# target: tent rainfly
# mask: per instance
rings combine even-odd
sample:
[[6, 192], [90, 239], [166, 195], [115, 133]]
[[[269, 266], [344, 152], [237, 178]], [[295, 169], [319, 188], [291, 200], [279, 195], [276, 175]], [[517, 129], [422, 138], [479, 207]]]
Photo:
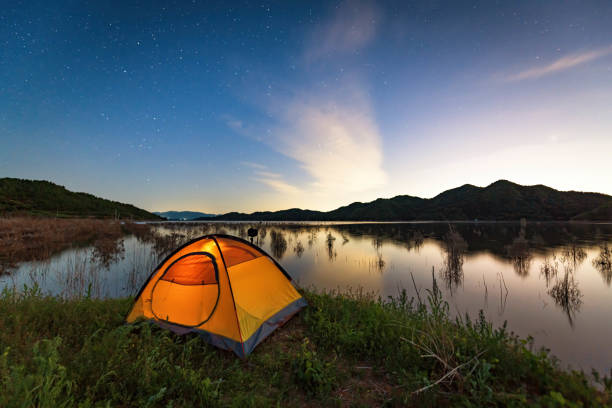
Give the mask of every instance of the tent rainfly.
[[261, 249], [242, 239], [227, 235], [215, 234], [201, 237], [187, 243], [168, 256], [153, 272], [136, 297], [135, 302], [126, 320], [129, 324], [144, 318], [179, 334], [196, 332], [208, 342], [220, 348], [233, 351], [243, 359], [265, 338], [305, 306], [306, 302], [293, 286], [289, 275], [275, 260]]

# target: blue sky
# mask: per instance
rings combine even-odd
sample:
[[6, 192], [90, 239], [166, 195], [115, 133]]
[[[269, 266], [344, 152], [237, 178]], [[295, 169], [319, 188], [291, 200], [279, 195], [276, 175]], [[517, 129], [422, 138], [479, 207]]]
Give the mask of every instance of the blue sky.
[[0, 176], [51, 180], [68, 188], [134, 204], [150, 210], [197, 210], [209, 212], [272, 210], [294, 207], [328, 210], [348, 203], [404, 194], [431, 197], [444, 190], [467, 183], [484, 186], [502, 177], [523, 184], [545, 184], [562, 190], [612, 192], [612, 5], [608, 2], [429, 2], [170, 2], [30, 2], [12, 3], [0, 11]]

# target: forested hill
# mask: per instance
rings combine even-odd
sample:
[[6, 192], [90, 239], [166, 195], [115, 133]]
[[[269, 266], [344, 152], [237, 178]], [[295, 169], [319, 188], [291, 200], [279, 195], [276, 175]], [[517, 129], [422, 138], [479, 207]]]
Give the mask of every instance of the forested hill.
[[229, 213], [216, 217], [217, 220], [255, 220], [270, 221], [274, 220], [303, 221], [313, 220], [322, 221], [399, 221], [426, 220], [517, 220], [524, 218], [529, 220], [558, 221], [580, 220], [585, 221], [612, 221], [612, 197], [604, 194], [569, 191], [559, 191], [543, 185], [524, 186], [504, 180], [500, 180], [486, 187], [479, 187], [467, 184], [444, 192], [431, 199], [425, 199], [405, 195], [364, 203], [358, 202], [327, 212], [293, 209], [271, 212], [256, 212], [251, 214], [237, 213]]
[[67, 217], [86, 217], [109, 218], [117, 217], [123, 219], [148, 220], [159, 220], [161, 217], [129, 204], [103, 199], [87, 193], [72, 192], [63, 187], [47, 181], [27, 180], [12, 178], [0, 178], [0, 215], [11, 215], [20, 214]]

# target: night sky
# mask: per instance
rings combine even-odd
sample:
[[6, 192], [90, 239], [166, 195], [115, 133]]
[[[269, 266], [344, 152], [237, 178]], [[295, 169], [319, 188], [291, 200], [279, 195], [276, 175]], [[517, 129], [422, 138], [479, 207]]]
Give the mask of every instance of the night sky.
[[331, 2], [293, 1], [272, 2], [29, 1], [5, 3], [0, 10], [0, 176], [50, 180], [69, 188], [136, 205], [151, 210], [196, 210], [208, 212], [271, 210], [294, 207], [328, 210], [351, 202], [405, 194], [427, 197], [466, 183], [484, 186], [500, 178], [524, 184], [545, 184], [558, 189], [612, 193], [612, 2], [566, 1]]

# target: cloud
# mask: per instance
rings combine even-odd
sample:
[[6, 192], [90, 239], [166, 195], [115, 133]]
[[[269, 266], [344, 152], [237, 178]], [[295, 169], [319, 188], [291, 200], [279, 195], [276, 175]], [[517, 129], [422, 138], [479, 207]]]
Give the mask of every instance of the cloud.
[[240, 164], [244, 166], [256, 169], [263, 170], [267, 168], [266, 166], [258, 163], [246, 161], [241, 161]]
[[272, 188], [281, 193], [292, 194], [296, 194], [302, 191], [298, 188], [288, 183], [281, 179], [276, 178], [256, 177], [252, 180], [258, 181], [267, 185]]
[[310, 181], [302, 181], [298, 187], [285, 180], [285, 176], [267, 169], [252, 166], [255, 175], [253, 179], [283, 193], [299, 194], [301, 202], [321, 198], [345, 199], [347, 193], [356, 193], [375, 189], [387, 183], [387, 175], [383, 169], [382, 139], [370, 103], [370, 98], [359, 72], [345, 71], [341, 79], [336, 78], [332, 86], [318, 86], [327, 66], [340, 56], [361, 51], [373, 41], [382, 18], [381, 12], [373, 1], [343, 1], [335, 8], [334, 12], [307, 36], [302, 54], [307, 65], [314, 64], [323, 70], [317, 72], [317, 78], [302, 78], [299, 85], [289, 84], [278, 86], [273, 98], [267, 98], [264, 102], [258, 101], [257, 105], [266, 110], [264, 123], [245, 123], [230, 116], [225, 117], [228, 127], [241, 134], [267, 144], [279, 153], [296, 161], [302, 170], [310, 177]]
[[566, 70], [606, 56], [612, 54], [612, 46], [598, 49], [576, 54], [568, 55], [558, 59], [549, 65], [528, 69], [512, 75], [509, 75], [505, 80], [511, 82], [538, 78], [547, 75]]
[[332, 17], [324, 22], [314, 30], [310, 37], [309, 44], [304, 53], [306, 61], [313, 61], [330, 56], [345, 53], [355, 52], [370, 44], [375, 35], [382, 16], [374, 2], [358, 1], [344, 1], [338, 5]]
[[281, 174], [273, 172], [267, 170], [267, 166], [258, 163], [246, 161], [243, 161], [239, 163], [254, 170], [254, 175], [251, 179], [266, 185], [281, 193], [296, 194], [302, 192], [299, 188], [286, 182]]
[[378, 187], [386, 183], [387, 177], [382, 167], [383, 159], [381, 137], [366, 97], [359, 87], [343, 90], [344, 97], [339, 100], [333, 97], [298, 95], [285, 104], [280, 126], [272, 132], [272, 137], [269, 141], [276, 150], [300, 163], [301, 167], [314, 179], [309, 188], [317, 192], [337, 193], [362, 191]]

